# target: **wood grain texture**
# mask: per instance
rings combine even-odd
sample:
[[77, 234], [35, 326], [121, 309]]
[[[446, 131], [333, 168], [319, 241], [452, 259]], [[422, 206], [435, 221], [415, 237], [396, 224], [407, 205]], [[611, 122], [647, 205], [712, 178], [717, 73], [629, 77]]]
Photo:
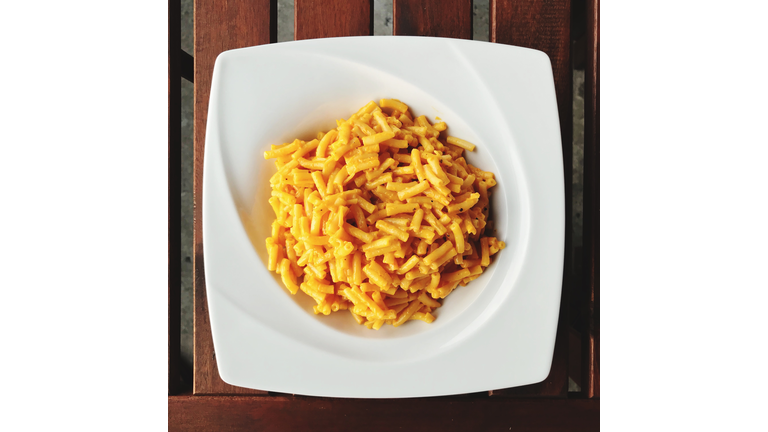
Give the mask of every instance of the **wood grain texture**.
[[250, 394], [263, 392], [231, 386], [223, 382], [218, 374], [212, 342], [205, 290], [202, 238], [202, 185], [203, 163], [208, 102], [214, 63], [217, 55], [226, 50], [276, 42], [277, 0], [195, 0], [194, 9], [194, 82], [195, 86], [194, 99], [194, 228], [194, 394]]
[[181, 388], [180, 356], [181, 284], [181, 120], [181, 37], [180, 33], [181, 17], [179, 0], [169, 0], [168, 5], [168, 215], [168, 364], [168, 395], [176, 394]]
[[558, 431], [599, 431], [599, 399], [554, 399], [464, 398], [446, 397], [399, 400], [387, 399], [348, 399], [270, 396], [174, 396], [169, 398], [169, 431], [325, 431], [364, 431], [369, 432], [398, 430], [411, 431]]
[[568, 384], [569, 319], [568, 314], [571, 275], [572, 245], [572, 201], [571, 197], [572, 183], [572, 76], [570, 61], [570, 0], [490, 0], [490, 41], [537, 49], [545, 52], [551, 59], [557, 98], [562, 140], [565, 187], [565, 243], [563, 285], [559, 321], [551, 371], [549, 376], [541, 383], [527, 386], [493, 391], [493, 396], [567, 396]]
[[393, 35], [429, 36], [454, 38], [472, 39], [473, 30], [472, 9], [472, 0], [393, 0]]
[[295, 40], [318, 38], [373, 35], [373, 0], [295, 0], [294, 11]]
[[587, 397], [599, 397], [599, 243], [599, 223], [600, 219], [599, 192], [599, 151], [600, 147], [599, 118], [599, 0], [587, 0], [587, 56], [585, 75], [585, 137], [584, 160], [584, 285], [587, 291], [586, 324], [589, 332], [584, 339], [584, 374], [586, 381], [583, 391]]

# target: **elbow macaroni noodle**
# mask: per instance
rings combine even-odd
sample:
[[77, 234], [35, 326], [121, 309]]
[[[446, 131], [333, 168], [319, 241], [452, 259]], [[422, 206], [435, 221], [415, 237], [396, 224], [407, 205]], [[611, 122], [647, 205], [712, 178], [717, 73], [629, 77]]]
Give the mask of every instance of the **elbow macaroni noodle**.
[[504, 242], [484, 234], [488, 223], [489, 189], [496, 184], [493, 173], [483, 171], [466, 162], [462, 152], [475, 150], [474, 144], [451, 136], [439, 139], [447, 127], [446, 122], [430, 123], [423, 115], [414, 119], [407, 105], [395, 99], [381, 99], [379, 105], [371, 101], [346, 120], [337, 120], [337, 127], [308, 142], [299, 140], [271, 147], [264, 155], [266, 159], [275, 158], [278, 171], [270, 180], [272, 190], [269, 202], [275, 213], [271, 237], [266, 239], [269, 270], [277, 272], [286, 288], [294, 295], [300, 290], [315, 300], [314, 313], [327, 315], [342, 310], [349, 311], [358, 324], [377, 330], [385, 323], [398, 327], [408, 320], [434, 321], [433, 312], [458, 285], [464, 286], [477, 277], [491, 264], [491, 256], [506, 246]]

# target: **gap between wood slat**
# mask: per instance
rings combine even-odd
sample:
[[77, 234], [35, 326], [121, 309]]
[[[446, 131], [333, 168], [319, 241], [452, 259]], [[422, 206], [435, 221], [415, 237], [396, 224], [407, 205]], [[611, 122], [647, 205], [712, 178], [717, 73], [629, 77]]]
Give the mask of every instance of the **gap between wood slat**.
[[179, 0], [169, 0], [168, 5], [168, 216], [168, 383], [169, 395], [179, 393], [182, 383], [180, 368], [181, 332], [181, 82], [180, 77], [181, 65], [181, 9]]

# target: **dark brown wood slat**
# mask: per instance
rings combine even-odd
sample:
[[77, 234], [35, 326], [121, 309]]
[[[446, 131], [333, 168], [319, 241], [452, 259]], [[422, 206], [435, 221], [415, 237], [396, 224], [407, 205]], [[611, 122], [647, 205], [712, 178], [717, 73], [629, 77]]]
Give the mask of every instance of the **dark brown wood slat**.
[[294, 9], [295, 40], [318, 38], [373, 35], [373, 0], [295, 0]]
[[569, 343], [568, 370], [568, 374], [575, 384], [582, 388], [584, 383], [583, 374], [583, 363], [582, 359], [583, 355], [582, 344], [582, 337], [580, 332], [572, 326], [569, 326]]
[[429, 36], [454, 38], [472, 39], [473, 30], [472, 9], [472, 0], [393, 0], [393, 35]]
[[170, 395], [177, 393], [181, 387], [180, 359], [181, 281], [181, 117], [181, 38], [180, 29], [181, 23], [180, 0], [169, 0], [168, 5], [168, 375], [168, 391]]
[[568, 311], [571, 275], [572, 245], [571, 197], [572, 183], [572, 74], [570, 64], [570, 0], [491, 0], [490, 13], [491, 41], [536, 49], [547, 53], [552, 63], [560, 119], [563, 153], [565, 188], [565, 222], [566, 226], [563, 285], [558, 328], [551, 373], [543, 382], [527, 386], [493, 391], [492, 395], [505, 396], [567, 396], [568, 384], [568, 362], [569, 328]]
[[398, 400], [348, 399], [271, 396], [171, 396], [169, 400], [169, 431], [336, 431], [381, 431], [402, 430], [477, 431], [595, 431], [599, 430], [599, 399], [559, 399], [555, 398], [527, 399], [492, 398], [457, 398], [453, 397]]
[[218, 374], [212, 342], [205, 290], [202, 238], [202, 180], [206, 122], [213, 67], [217, 55], [226, 50], [276, 42], [277, 0], [195, 0], [194, 9], [195, 32], [194, 75], [195, 92], [194, 111], [194, 315], [194, 394], [263, 394], [267, 392], [234, 387], [223, 382]]
[[587, 4], [587, 58], [585, 76], [585, 137], [584, 160], [584, 285], [588, 294], [586, 316], [589, 333], [584, 339], [584, 376], [586, 381], [583, 391], [587, 397], [599, 397], [599, 222], [600, 218], [599, 203], [599, 44], [599, 0], [589, 0]]
[[182, 50], [180, 54], [181, 54], [181, 76], [190, 82], [194, 83], [194, 61], [193, 57], [189, 54]]

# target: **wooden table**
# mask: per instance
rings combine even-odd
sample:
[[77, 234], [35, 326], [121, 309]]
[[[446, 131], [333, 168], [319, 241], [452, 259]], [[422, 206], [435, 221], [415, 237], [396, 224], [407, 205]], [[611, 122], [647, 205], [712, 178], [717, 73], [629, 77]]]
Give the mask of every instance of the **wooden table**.
[[[581, 9], [572, 11], [571, 0], [490, 0], [490, 41], [538, 49], [547, 53], [552, 61], [561, 123], [565, 174], [566, 208], [565, 266], [560, 317], [551, 373], [542, 383], [522, 387], [446, 397], [391, 400], [344, 399], [296, 396], [235, 387], [224, 383], [218, 375], [207, 310], [202, 242], [202, 175], [205, 130], [212, 71], [216, 56], [225, 50], [277, 42], [277, 0], [195, 0], [195, 46], [194, 59], [180, 50], [180, 2], [169, 0], [169, 430], [221, 430], [234, 431], [257, 430], [414, 430], [599, 430], [599, 0], [572, 0]], [[180, 169], [180, 75], [194, 82], [194, 364], [192, 389], [185, 389], [179, 356], [180, 314]], [[373, 0], [295, 0], [295, 39], [373, 35]], [[472, 39], [472, 0], [393, 0], [394, 34]], [[572, 62], [576, 57], [586, 61], [584, 188], [584, 246], [575, 255], [584, 262], [582, 275], [574, 280], [569, 264], [573, 260], [571, 208], [572, 146]], [[585, 37], [573, 44], [571, 36], [572, 27], [586, 26]], [[568, 392], [569, 375], [581, 385], [582, 392]]]

